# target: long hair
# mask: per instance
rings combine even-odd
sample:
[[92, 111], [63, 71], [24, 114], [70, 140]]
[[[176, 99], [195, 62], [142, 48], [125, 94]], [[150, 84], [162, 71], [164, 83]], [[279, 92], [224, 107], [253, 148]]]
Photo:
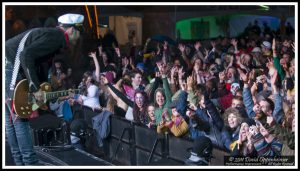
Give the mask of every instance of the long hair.
[[154, 95], [154, 104], [156, 108], [159, 107], [159, 106], [156, 101], [156, 94], [159, 92], [162, 94], [165, 100], [165, 104], [167, 99], [166, 98], [166, 97], [164, 89], [159, 87], [159, 88], [156, 89]]
[[52, 75], [57, 76], [57, 70], [55, 66], [55, 63], [60, 63], [61, 65], [61, 71], [62, 73], [66, 73], [67, 70], [64, 62], [60, 59], [54, 59], [52, 63]]
[[93, 80], [92, 75], [93, 75], [92, 72], [88, 71], [87, 71], [83, 74], [83, 79], [82, 80], [83, 86], [79, 89], [81, 89], [81, 93], [86, 96], [87, 96], [88, 92], [87, 88], [88, 90], [88, 88], [86, 84], [86, 82], [89, 76], [90, 77], [92, 78], [91, 82], [93, 85], [95, 81]]
[[117, 102], [113, 97], [112, 95], [109, 95], [106, 107], [108, 108], [106, 109], [114, 114], [116, 114], [114, 110], [114, 106], [117, 106]]
[[139, 123], [147, 123], [148, 119], [147, 115], [148, 99], [147, 94], [143, 91], [137, 90], [134, 95], [134, 99], [135, 98], [137, 94], [141, 94], [144, 100], [141, 108], [140, 109], [134, 101], [133, 111], [133, 115], [134, 121], [138, 122]]

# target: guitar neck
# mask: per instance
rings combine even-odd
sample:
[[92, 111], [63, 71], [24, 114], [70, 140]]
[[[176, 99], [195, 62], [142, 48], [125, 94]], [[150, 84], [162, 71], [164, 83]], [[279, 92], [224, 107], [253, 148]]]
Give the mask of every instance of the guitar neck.
[[79, 93], [79, 89], [76, 89], [72, 90], [67, 90], [52, 92], [48, 92], [44, 93], [46, 94], [45, 96], [47, 101], [53, 99], [54, 99], [65, 96], [69, 95], [71, 92], [77, 94]]

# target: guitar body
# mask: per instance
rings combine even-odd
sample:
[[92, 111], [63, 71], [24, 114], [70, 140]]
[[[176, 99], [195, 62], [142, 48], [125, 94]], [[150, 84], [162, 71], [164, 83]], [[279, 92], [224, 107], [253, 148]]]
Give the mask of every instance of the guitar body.
[[[43, 102], [36, 102], [34, 98], [31, 97], [31, 95], [29, 95], [29, 84], [27, 79], [22, 79], [17, 85], [14, 92], [14, 98], [13, 96], [14, 106], [14, 110], [17, 115], [21, 118], [28, 118], [31, 114], [31, 113], [39, 108], [45, 110], [48, 108], [46, 104], [46, 100]], [[47, 92], [51, 91], [51, 85], [48, 83], [44, 83], [40, 85], [41, 89], [41, 90]]]

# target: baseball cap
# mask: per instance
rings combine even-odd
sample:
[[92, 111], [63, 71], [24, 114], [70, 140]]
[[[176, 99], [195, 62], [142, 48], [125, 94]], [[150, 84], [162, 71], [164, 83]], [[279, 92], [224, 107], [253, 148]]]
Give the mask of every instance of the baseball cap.
[[68, 27], [74, 27], [80, 31], [83, 31], [83, 27], [81, 26], [83, 26], [84, 16], [80, 14], [76, 14], [68, 13], [63, 15], [58, 18], [58, 22], [61, 26]]
[[271, 49], [271, 43], [267, 41], [263, 41], [262, 45], [260, 46], [267, 48], [267, 49]]

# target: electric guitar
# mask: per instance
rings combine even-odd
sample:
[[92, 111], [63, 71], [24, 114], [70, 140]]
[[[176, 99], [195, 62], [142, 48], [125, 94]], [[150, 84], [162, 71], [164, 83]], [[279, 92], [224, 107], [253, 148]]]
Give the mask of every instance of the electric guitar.
[[29, 93], [29, 84], [27, 79], [22, 79], [17, 85], [15, 89], [14, 94], [13, 100], [14, 104], [13, 107], [16, 114], [21, 118], [28, 118], [31, 114], [34, 111], [38, 109], [46, 110], [49, 108], [46, 104], [47, 101], [53, 99], [68, 95], [72, 93], [79, 93], [79, 89], [59, 91], [53, 92], [51, 92], [51, 85], [48, 83], [41, 83], [40, 87], [42, 91], [43, 101], [37, 101], [32, 93]]

